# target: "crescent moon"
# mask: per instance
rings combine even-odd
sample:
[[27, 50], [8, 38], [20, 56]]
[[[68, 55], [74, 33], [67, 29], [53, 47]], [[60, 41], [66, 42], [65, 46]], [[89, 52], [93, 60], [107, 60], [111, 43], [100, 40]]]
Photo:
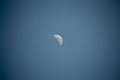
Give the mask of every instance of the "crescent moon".
[[54, 34], [53, 36], [56, 40], [57, 39], [58, 42], [61, 46], [63, 44], [63, 40], [62, 36], [58, 34]]

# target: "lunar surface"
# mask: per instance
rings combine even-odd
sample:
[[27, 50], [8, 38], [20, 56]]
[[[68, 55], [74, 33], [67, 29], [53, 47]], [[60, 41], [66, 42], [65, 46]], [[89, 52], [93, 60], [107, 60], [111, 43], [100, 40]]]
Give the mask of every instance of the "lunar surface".
[[58, 41], [59, 45], [62, 45], [63, 44], [63, 40], [62, 36], [58, 34], [54, 34], [53, 37]]

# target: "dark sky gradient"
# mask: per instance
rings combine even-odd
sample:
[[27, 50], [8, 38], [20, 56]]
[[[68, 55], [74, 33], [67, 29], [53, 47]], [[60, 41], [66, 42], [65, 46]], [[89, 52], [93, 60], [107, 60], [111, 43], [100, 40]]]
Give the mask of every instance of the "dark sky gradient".
[[[120, 80], [120, 2], [116, 0], [41, 0], [37, 1], [33, 0], [4, 0], [0, 2], [0, 61], [0, 80]], [[59, 45], [57, 41], [53, 37], [54, 33], [62, 34], [64, 41], [62, 46]]]

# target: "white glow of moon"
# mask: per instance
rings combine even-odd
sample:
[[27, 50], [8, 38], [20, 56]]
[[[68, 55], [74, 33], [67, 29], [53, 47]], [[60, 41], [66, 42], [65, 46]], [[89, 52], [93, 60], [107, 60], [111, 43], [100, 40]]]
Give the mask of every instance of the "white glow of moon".
[[54, 34], [53, 36], [56, 40], [57, 39], [58, 42], [61, 46], [63, 44], [63, 40], [62, 36], [58, 34]]

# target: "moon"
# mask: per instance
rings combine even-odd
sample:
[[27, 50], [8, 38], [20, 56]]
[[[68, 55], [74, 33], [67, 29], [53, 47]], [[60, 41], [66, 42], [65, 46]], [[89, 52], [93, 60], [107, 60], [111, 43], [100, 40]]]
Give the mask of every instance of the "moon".
[[53, 37], [58, 41], [59, 45], [62, 45], [63, 44], [63, 40], [62, 36], [58, 34], [54, 34]]

